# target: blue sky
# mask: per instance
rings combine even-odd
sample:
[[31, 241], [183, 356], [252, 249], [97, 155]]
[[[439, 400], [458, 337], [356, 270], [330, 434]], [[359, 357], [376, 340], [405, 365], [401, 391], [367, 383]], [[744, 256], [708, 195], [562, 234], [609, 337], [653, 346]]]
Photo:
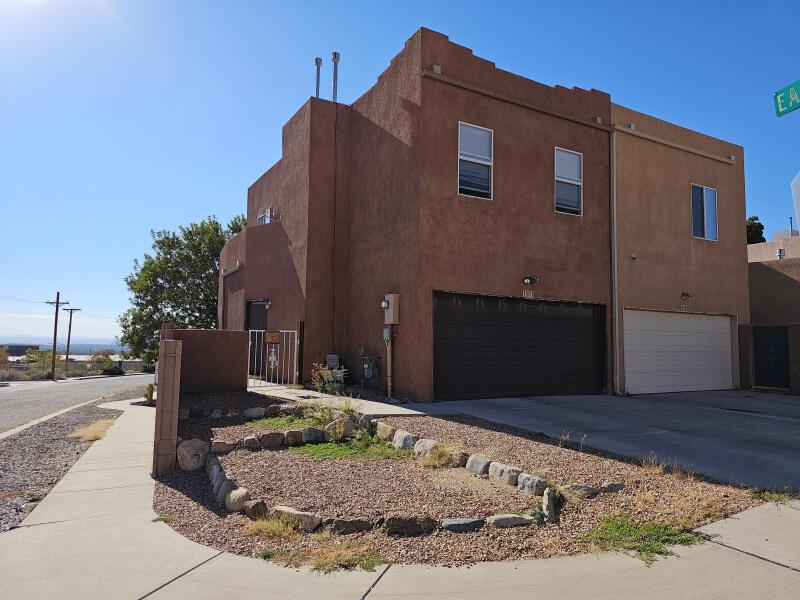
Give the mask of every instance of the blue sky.
[[128, 306], [124, 277], [150, 244], [149, 229], [169, 228], [214, 215], [226, 221], [245, 208], [246, 189], [280, 154], [281, 126], [313, 92], [315, 55], [324, 57], [323, 92], [330, 97], [330, 51], [341, 52], [339, 100], [349, 103], [369, 87], [410, 35], [422, 25], [439, 31], [503, 68], [545, 83], [605, 90], [618, 103], [744, 146], [748, 214], [758, 214], [769, 232], [787, 228], [792, 209], [789, 182], [800, 168], [800, 111], [778, 119], [774, 116], [772, 92], [800, 78], [797, 39], [800, 5], [745, 2], [415, 2], [225, 2], [141, 0], [0, 0], [0, 251], [3, 257], [0, 281], [0, 338], [22, 334], [46, 335], [52, 327], [50, 307], [19, 300], [46, 300], [57, 291], [85, 312], [75, 314], [75, 337], [112, 337], [118, 333], [114, 318]]

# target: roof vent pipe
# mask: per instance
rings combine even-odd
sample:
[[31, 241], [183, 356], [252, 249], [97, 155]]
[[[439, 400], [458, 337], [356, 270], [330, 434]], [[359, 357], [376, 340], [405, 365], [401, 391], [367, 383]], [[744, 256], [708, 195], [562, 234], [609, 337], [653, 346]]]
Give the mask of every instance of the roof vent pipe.
[[333, 102], [337, 102], [337, 95], [338, 73], [338, 65], [340, 58], [340, 54], [334, 51], [332, 54], [333, 70], [333, 83], [332, 98]]
[[320, 74], [322, 62], [322, 57], [315, 57], [316, 75], [316, 84], [315, 97], [319, 99], [320, 93]]

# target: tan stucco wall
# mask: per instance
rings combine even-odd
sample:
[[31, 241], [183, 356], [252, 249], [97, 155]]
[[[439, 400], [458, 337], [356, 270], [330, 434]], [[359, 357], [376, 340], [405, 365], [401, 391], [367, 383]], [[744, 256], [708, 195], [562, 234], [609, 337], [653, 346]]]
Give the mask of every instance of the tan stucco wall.
[[749, 263], [749, 281], [751, 316], [752, 324], [767, 326], [776, 325], [800, 324], [800, 258], [789, 258], [778, 261], [754, 262]]
[[751, 244], [747, 246], [748, 258], [748, 262], [760, 262], [775, 261], [779, 260], [777, 254], [779, 249], [784, 249], [784, 256], [786, 259], [793, 258], [800, 258], [800, 237], [790, 237], [777, 241], [755, 244]]

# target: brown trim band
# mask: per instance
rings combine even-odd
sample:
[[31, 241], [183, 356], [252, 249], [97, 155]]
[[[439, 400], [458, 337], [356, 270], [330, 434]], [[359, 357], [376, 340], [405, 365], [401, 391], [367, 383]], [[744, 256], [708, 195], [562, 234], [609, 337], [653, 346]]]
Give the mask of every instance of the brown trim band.
[[558, 111], [498, 93], [476, 85], [451, 77], [435, 73], [423, 68], [422, 76], [477, 93], [512, 104], [525, 108], [567, 120], [607, 132], [612, 132], [612, 127], [583, 119]]
[[730, 165], [736, 164], [735, 160], [717, 155], [695, 148], [678, 143], [650, 134], [642, 132], [615, 124], [613, 128], [617, 131], [677, 149], [724, 163]]

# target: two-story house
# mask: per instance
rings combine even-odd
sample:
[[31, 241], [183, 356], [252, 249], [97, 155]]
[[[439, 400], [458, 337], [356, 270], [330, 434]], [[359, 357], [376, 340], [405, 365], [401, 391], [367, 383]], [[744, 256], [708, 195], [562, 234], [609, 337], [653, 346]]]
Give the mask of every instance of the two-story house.
[[350, 105], [311, 98], [283, 128], [283, 157], [248, 189], [248, 227], [228, 243], [221, 256], [219, 304], [220, 328], [297, 331], [295, 354], [285, 350], [305, 381], [313, 365], [332, 353], [342, 356], [356, 381], [360, 378], [360, 353], [381, 356], [385, 378], [384, 312], [379, 304], [387, 293], [399, 294], [399, 317], [392, 331], [392, 371], [395, 396], [421, 401], [506, 396], [653, 392], [735, 388], [740, 385], [738, 326], [749, 323], [743, 158], [742, 148], [616, 105], [605, 92], [544, 85], [500, 69], [433, 30], [417, 30], [373, 87]]

